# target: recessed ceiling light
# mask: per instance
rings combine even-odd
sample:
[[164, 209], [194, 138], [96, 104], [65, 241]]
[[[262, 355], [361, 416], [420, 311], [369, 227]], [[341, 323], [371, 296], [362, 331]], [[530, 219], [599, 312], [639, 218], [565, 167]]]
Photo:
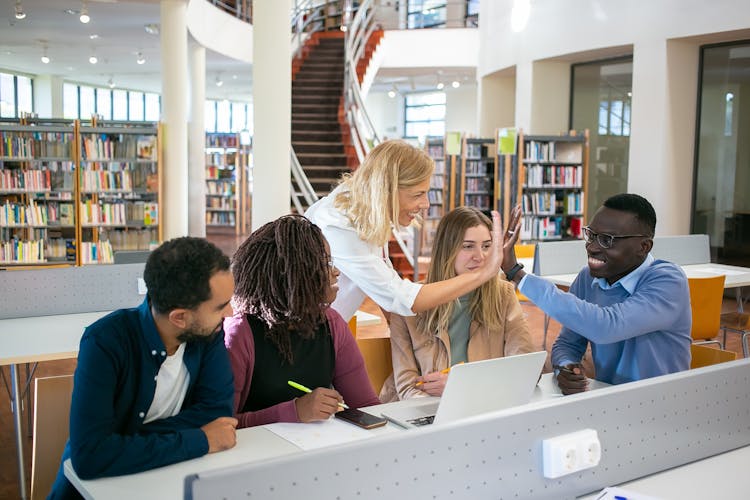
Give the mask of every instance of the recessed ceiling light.
[[92, 64], [96, 64], [98, 63], [98, 59], [95, 54], [94, 56], [93, 53], [89, 58], [89, 63]]
[[144, 24], [144, 28], [145, 32], [151, 35], [159, 35], [160, 33], [160, 25], [156, 23], [150, 23], [145, 25]]
[[107, 83], [110, 89], [116, 88], [115, 87], [116, 85], [112, 77], [110, 77]]
[[91, 40], [98, 39], [99, 37], [99, 35], [97, 34], [93, 34], [89, 35], [89, 37]]
[[90, 21], [90, 17], [88, 13], [88, 9], [87, 0], [83, 0], [79, 18], [80, 22], [84, 24], [88, 24]]
[[451, 85], [452, 85], [453, 88], [459, 88], [460, 86], [460, 82], [458, 80], [454, 80]]
[[15, 18], [19, 20], [21, 20], [25, 18], [26, 17], [26, 13], [24, 12], [23, 7], [21, 3], [21, 0], [16, 0], [15, 7]]
[[142, 53], [142, 52], [139, 51], [137, 54], [137, 58], [136, 60], [137, 64], [142, 65], [146, 62], [146, 60]]

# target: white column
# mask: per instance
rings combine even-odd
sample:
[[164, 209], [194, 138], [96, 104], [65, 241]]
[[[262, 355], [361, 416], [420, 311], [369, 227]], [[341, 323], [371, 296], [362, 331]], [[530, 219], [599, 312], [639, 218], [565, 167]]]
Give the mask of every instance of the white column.
[[33, 91], [34, 105], [34, 111], [40, 118], [59, 118], [63, 117], [63, 108], [62, 104], [63, 88], [63, 78], [59, 76], [49, 75], [37, 75], [34, 79]]
[[532, 100], [533, 78], [533, 65], [531, 61], [519, 62], [516, 66], [516, 82], [515, 105], [515, 127], [522, 128], [525, 134], [537, 133], [530, 129], [532, 118]]
[[[188, 234], [188, 166], [187, 120], [189, 106], [188, 93], [188, 68], [187, 45], [186, 4], [185, 0], [161, 0], [160, 8], [161, 18], [162, 100], [162, 122], [164, 123], [163, 148], [163, 195], [160, 208], [163, 227], [163, 236], [165, 240]], [[205, 203], [203, 199], [195, 202]]]
[[291, 127], [291, 67], [290, 0], [253, 0], [253, 111], [254, 131], [253, 152], [254, 158], [253, 179], [252, 230], [290, 211], [290, 167]]
[[657, 235], [688, 234], [690, 227], [693, 174], [693, 161], [698, 58], [698, 45], [690, 42], [668, 41], [661, 39], [634, 44], [632, 115], [628, 175], [628, 191], [645, 196], [653, 205], [657, 215]]
[[205, 64], [205, 48], [194, 40], [189, 43], [190, 75], [190, 114], [188, 124], [188, 198], [193, 202], [188, 205], [188, 234], [197, 237], [206, 237], [205, 212], [206, 177], [204, 148], [205, 144], [205, 87], [206, 81]]
[[537, 61], [533, 63], [532, 76], [532, 98], [531, 121], [529, 127], [529, 133], [544, 135], [556, 135], [567, 131], [569, 120], [570, 82], [570, 63], [553, 61]]
[[493, 137], [496, 129], [498, 128], [515, 126], [515, 103], [516, 83], [514, 74], [499, 72], [479, 79], [477, 100], [479, 137]]

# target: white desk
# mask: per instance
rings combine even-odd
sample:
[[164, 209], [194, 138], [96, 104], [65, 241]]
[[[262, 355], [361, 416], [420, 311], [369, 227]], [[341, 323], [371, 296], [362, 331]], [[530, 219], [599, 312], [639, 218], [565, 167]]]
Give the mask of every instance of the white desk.
[[[70, 460], [66, 460], [64, 467], [65, 475], [85, 498], [115, 500], [133, 498], [134, 485], [137, 485], [139, 500], [150, 500], [183, 499], [184, 479], [188, 475], [252, 462], [265, 460], [293, 453], [305, 453], [301, 449], [265, 428], [261, 426], [237, 430], [237, 445], [229, 450], [204, 456], [199, 458], [136, 474], [90, 480], [79, 480], [72, 467]], [[559, 396], [560, 392], [551, 374], [544, 374], [535, 391], [532, 402]], [[366, 409], [369, 413], [378, 415], [389, 407], [420, 404], [427, 398], [416, 398], [410, 400], [373, 406]], [[371, 430], [376, 436], [370, 439], [399, 432], [419, 432], [414, 430], [407, 430], [390, 423], [383, 427]], [[608, 384], [592, 381], [592, 388], [606, 387]]]
[[[18, 364], [77, 358], [81, 336], [86, 327], [111, 311], [82, 313], [7, 319], [0, 320], [0, 366], [9, 365], [11, 382], [11, 409], [14, 415], [14, 426], [17, 450], [18, 475], [21, 491], [25, 491], [26, 482], [23, 451], [23, 437], [21, 421], [21, 399], [24, 391], [20, 390]], [[361, 311], [356, 311], [357, 326], [377, 324], [381, 322], [381, 317]]]

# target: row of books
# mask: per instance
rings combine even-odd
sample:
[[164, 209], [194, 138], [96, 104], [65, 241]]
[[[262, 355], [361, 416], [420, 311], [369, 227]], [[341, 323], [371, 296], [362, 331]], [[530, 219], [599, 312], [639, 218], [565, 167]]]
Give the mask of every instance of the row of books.
[[105, 240], [101, 240], [97, 242], [81, 242], [81, 264], [109, 264], [114, 262], [113, 251], [112, 247], [109, 241]]
[[214, 165], [206, 166], [206, 179], [221, 179], [234, 180], [234, 170], [232, 169], [222, 168]]
[[235, 200], [230, 198], [214, 197], [210, 197], [206, 199], [206, 204], [207, 208], [219, 209], [230, 210], [235, 210]]
[[478, 177], [474, 178], [466, 178], [465, 183], [465, 190], [468, 191], [483, 191], [483, 192], [492, 190], [492, 179], [485, 177], [484, 178]]
[[580, 238], [583, 221], [582, 217], [540, 217], [534, 217], [524, 216], [522, 220], [521, 232], [520, 239], [525, 240], [561, 239], [565, 237]]
[[430, 144], [427, 148], [427, 153], [431, 158], [436, 159], [440, 157], [444, 156], [444, 148], [442, 144]]
[[207, 194], [212, 195], [218, 195], [230, 197], [234, 196], [235, 188], [234, 184], [230, 179], [225, 182], [211, 182], [206, 184]]
[[443, 193], [442, 191], [434, 190], [430, 190], [428, 193], [428, 199], [430, 204], [441, 205], [443, 204]]
[[238, 147], [238, 136], [235, 134], [206, 134], [206, 147], [222, 147], [226, 148], [233, 147], [235, 148]]
[[223, 167], [236, 165], [236, 152], [225, 153], [217, 152], [207, 152], [205, 155], [205, 161], [206, 165], [211, 165]]
[[571, 163], [582, 163], [583, 146], [583, 142], [571, 142], [539, 141], [531, 140], [524, 143], [524, 162], [548, 162]]
[[9, 157], [23, 159], [46, 157], [49, 158], [72, 158], [73, 131], [69, 133], [51, 132], [36, 132], [30, 133], [26, 132], [21, 135], [16, 132], [0, 132], [0, 157]]
[[133, 185], [130, 171], [124, 171], [90, 170], [83, 170], [81, 173], [81, 190], [88, 192], [115, 191], [133, 191]]
[[114, 250], [148, 250], [157, 245], [158, 245], [158, 230], [155, 228], [143, 228], [143, 229], [113, 230], [102, 230], [99, 235], [100, 240], [108, 240]]
[[59, 261], [68, 260], [75, 261], [75, 243], [73, 239], [57, 238], [52, 238], [45, 241], [45, 253], [47, 260], [54, 260]]
[[537, 192], [524, 194], [522, 198], [522, 208], [524, 213], [539, 215], [582, 215], [584, 199], [582, 192], [575, 192], [560, 194], [553, 191], [549, 192]]
[[480, 210], [489, 210], [493, 209], [492, 205], [492, 201], [490, 195], [486, 194], [465, 194], [464, 199], [464, 205], [474, 207]]
[[0, 226], [8, 227], [19, 226], [36, 226], [41, 227], [49, 225], [57, 225], [70, 226], [74, 225], [73, 205], [69, 203], [60, 203], [38, 204], [31, 200], [29, 204], [20, 204], [7, 201], [2, 205], [0, 205]]
[[141, 224], [145, 226], [158, 225], [158, 203], [152, 202], [137, 201], [133, 202], [129, 201], [116, 202], [112, 203], [103, 201], [95, 202], [91, 200], [87, 200], [80, 203], [81, 223], [85, 225], [93, 225], [97, 224], [110, 225], [114, 225]]
[[492, 172], [493, 164], [485, 160], [468, 160], [467, 158], [465, 165], [465, 174], [477, 174], [488, 175]]
[[234, 212], [206, 212], [206, 224], [211, 225], [226, 225], [233, 226], [235, 223], [235, 216]]
[[29, 240], [27, 241], [15, 239], [8, 241], [0, 242], [0, 262], [5, 263], [38, 263], [45, 262], [45, 247], [44, 240]]
[[487, 156], [487, 149], [485, 144], [477, 143], [467, 142], [466, 147], [466, 158], [473, 159], [479, 159], [483, 157]]
[[531, 165], [526, 167], [526, 172], [525, 187], [554, 187], [581, 188], [583, 184], [583, 166], [553, 166]]
[[430, 184], [430, 188], [433, 189], [443, 189], [445, 180], [444, 176], [440, 175], [433, 175], [431, 178]]
[[86, 160], [102, 160], [133, 158], [156, 161], [156, 135], [150, 135], [134, 136], [122, 134], [90, 134], [81, 138], [82, 148], [82, 158]]

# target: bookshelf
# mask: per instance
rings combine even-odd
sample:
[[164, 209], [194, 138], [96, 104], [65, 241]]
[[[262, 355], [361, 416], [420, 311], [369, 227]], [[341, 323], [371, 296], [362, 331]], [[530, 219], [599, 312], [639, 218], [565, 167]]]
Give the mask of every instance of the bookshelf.
[[512, 159], [510, 155], [498, 156], [498, 163], [502, 165], [503, 212], [506, 217], [511, 207], [520, 202], [524, 213], [520, 237], [522, 241], [531, 241], [581, 238], [581, 228], [587, 219], [584, 201], [588, 178], [589, 134], [587, 129], [581, 135], [573, 131], [567, 135], [554, 136], [526, 135], [519, 131], [517, 140], [519, 153]]
[[158, 245], [161, 240], [160, 210], [161, 188], [161, 170], [160, 128], [157, 124], [114, 122], [94, 123], [90, 126], [79, 126], [80, 165], [79, 176], [78, 216], [79, 265], [112, 263], [114, 252], [122, 250], [148, 250]]
[[428, 195], [430, 206], [426, 215], [424, 223], [423, 239], [421, 247], [421, 251], [422, 255], [430, 255], [432, 250], [432, 245], [437, 227], [442, 216], [447, 213], [449, 203], [447, 193], [449, 173], [446, 167], [446, 158], [443, 137], [427, 137], [425, 140], [425, 149], [427, 153], [433, 160], [435, 164], [435, 170], [430, 182], [430, 188]]
[[491, 210], [495, 210], [497, 197], [496, 184], [497, 174], [495, 166], [495, 138], [478, 138], [464, 137], [462, 141], [460, 171], [456, 178], [458, 182], [458, 194], [456, 206], [472, 206], [484, 212], [489, 216]]
[[21, 125], [6, 123], [0, 124], [0, 265], [4, 267], [61, 264], [75, 264], [77, 258], [76, 249], [76, 222], [75, 200], [77, 196], [75, 179], [76, 163], [76, 127], [72, 122], [66, 125]]
[[214, 232], [230, 230], [238, 235], [246, 232], [249, 226], [249, 211], [251, 186], [252, 180], [250, 166], [251, 159], [249, 147], [240, 143], [240, 134], [232, 133], [207, 133], [205, 153], [206, 165], [206, 229]]

